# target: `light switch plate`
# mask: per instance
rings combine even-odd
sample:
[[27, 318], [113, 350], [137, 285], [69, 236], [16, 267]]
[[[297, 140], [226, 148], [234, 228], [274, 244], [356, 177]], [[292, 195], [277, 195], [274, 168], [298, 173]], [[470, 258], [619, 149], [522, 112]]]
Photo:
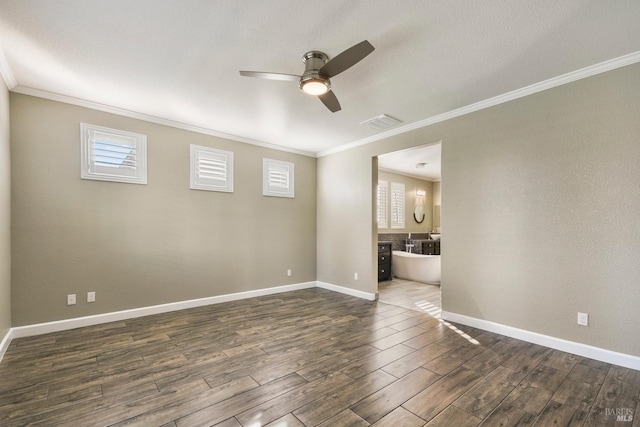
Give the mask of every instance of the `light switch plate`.
[[588, 326], [588, 313], [584, 313], [578, 312], [577, 323], [582, 326]]

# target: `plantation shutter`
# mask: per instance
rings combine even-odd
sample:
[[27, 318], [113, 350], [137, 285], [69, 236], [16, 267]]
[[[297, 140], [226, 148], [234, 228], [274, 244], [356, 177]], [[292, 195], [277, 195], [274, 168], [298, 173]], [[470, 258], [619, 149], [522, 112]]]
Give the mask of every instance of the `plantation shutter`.
[[268, 196], [294, 198], [294, 165], [293, 163], [267, 159], [263, 159], [263, 195]]
[[391, 228], [405, 228], [405, 185], [401, 183], [391, 183]]
[[191, 163], [191, 179], [190, 188], [194, 189], [211, 191], [230, 192], [234, 192], [233, 181], [233, 152], [215, 149], [201, 146], [190, 145]]
[[82, 166], [81, 178], [141, 184], [146, 184], [146, 135], [138, 134], [81, 123], [81, 142]]
[[388, 196], [388, 182], [383, 180], [379, 180], [377, 188], [377, 218], [378, 228], [388, 228], [388, 218], [387, 220], [388, 202], [387, 200]]

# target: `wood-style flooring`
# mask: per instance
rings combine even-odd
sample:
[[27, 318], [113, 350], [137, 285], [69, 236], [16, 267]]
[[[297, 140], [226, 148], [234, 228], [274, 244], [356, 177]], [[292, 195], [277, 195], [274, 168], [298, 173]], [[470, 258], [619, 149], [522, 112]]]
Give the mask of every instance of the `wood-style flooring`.
[[[291, 426], [511, 426], [515, 425], [638, 426], [640, 372], [596, 361], [471, 328], [447, 324], [422, 311], [381, 302], [372, 302], [316, 288], [191, 309], [27, 338], [13, 340], [0, 366], [0, 426], [222, 426], [226, 427]], [[616, 414], [624, 413], [634, 421], [616, 421]]]
[[400, 279], [393, 279], [392, 281], [378, 282], [379, 290], [379, 300], [382, 302], [414, 310], [418, 310], [430, 314], [436, 318], [440, 318], [441, 310], [441, 293], [440, 286], [431, 285], [417, 282]]

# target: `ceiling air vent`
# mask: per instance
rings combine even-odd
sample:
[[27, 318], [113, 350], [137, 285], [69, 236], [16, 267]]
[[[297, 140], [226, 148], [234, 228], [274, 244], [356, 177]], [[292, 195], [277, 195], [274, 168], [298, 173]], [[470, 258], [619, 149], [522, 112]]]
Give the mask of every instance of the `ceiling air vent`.
[[399, 120], [385, 114], [384, 114], [362, 122], [359, 124], [378, 130], [386, 129], [397, 125], [403, 122]]

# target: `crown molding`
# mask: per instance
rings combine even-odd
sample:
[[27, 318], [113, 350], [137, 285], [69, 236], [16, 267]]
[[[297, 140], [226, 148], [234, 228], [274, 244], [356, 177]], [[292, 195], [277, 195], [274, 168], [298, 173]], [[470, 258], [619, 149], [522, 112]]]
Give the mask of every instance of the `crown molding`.
[[362, 139], [317, 153], [318, 158], [344, 151], [418, 129], [461, 116], [534, 94], [540, 92], [609, 71], [640, 62], [640, 50], [620, 57], [609, 60], [571, 72], [552, 78], [481, 101], [441, 114]]
[[149, 115], [82, 99], [34, 88], [18, 85], [14, 75], [9, 65], [1, 45], [0, 46], [0, 75], [9, 91], [22, 94], [51, 100], [109, 113], [145, 121], [203, 134], [270, 149], [292, 153], [315, 158], [317, 154], [306, 151], [282, 146], [261, 141], [221, 132], [185, 123]]
[[189, 124], [116, 107], [52, 92], [20, 85], [18, 85], [10, 89], [12, 92], [41, 98], [82, 107], [149, 122], [198, 133], [270, 149], [287, 152], [310, 157], [316, 157], [315, 153], [305, 151], [242, 137], [213, 130]]
[[13, 92], [42, 98], [92, 109], [163, 125], [275, 150], [287, 152], [315, 158], [327, 156], [408, 132], [524, 97], [549, 89], [640, 62], [640, 51], [635, 52], [574, 71], [537, 83], [425, 119], [343, 145], [315, 153], [225, 133], [197, 126], [124, 109], [34, 88], [18, 85], [0, 45], [0, 73], [8, 89]]
[[17, 83], [10, 67], [7, 60], [1, 45], [0, 46], [0, 75], [8, 89], [10, 91], [16, 87]]

